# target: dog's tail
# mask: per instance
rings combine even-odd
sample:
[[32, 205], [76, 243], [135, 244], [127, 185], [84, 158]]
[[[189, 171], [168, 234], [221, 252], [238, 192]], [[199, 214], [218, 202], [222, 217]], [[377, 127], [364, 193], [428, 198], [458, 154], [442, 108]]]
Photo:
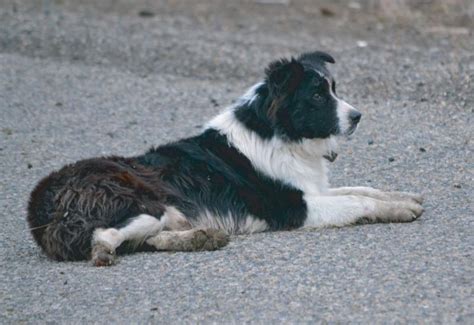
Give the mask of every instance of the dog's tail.
[[[85, 223], [85, 219], [81, 224], [76, 216], [71, 215], [67, 208], [76, 200], [73, 197], [76, 193], [61, 193], [61, 187], [59, 173], [53, 173], [40, 181], [31, 194], [27, 210], [28, 212], [27, 219], [32, 235], [36, 242], [49, 257], [56, 260], [77, 260], [86, 259], [88, 251], [90, 251], [91, 239], [94, 228]], [[62, 209], [58, 201], [63, 201], [66, 209]], [[64, 194], [69, 195], [69, 197], [65, 197]]]
[[28, 213], [27, 220], [34, 239], [48, 257], [60, 261], [84, 260], [90, 258], [92, 234], [97, 227], [111, 227], [114, 223], [111, 217], [103, 213], [99, 215], [100, 212], [106, 212], [100, 206], [104, 201], [105, 192], [94, 189], [94, 193], [91, 192], [92, 188], [82, 188], [74, 186], [74, 178], [67, 182], [65, 175], [69, 176], [68, 166], [58, 172], [54, 172], [39, 182], [31, 194], [28, 206]]
[[83, 161], [65, 167], [57, 172], [54, 172], [42, 180], [33, 191], [29, 200], [27, 220], [33, 237], [37, 243], [50, 258], [61, 261], [81, 260], [90, 259], [92, 237], [95, 229], [113, 227], [125, 222], [129, 218], [145, 213], [152, 215], [161, 215], [162, 208], [159, 197], [154, 192], [138, 181], [142, 175], [138, 175], [140, 167], [129, 168], [125, 163], [108, 158]]

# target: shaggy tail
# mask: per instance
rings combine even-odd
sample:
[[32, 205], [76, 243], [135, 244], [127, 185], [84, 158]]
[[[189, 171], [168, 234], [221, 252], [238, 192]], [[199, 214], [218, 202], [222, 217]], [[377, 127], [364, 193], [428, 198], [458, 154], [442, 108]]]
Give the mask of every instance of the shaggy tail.
[[95, 229], [114, 227], [133, 217], [143, 213], [157, 216], [162, 214], [164, 195], [159, 180], [150, 178], [154, 175], [146, 167], [138, 165], [135, 161], [125, 158], [112, 157], [108, 158], [96, 158], [77, 162], [49, 175], [38, 184], [31, 195], [28, 207], [28, 215], [27, 219], [34, 239], [47, 255], [56, 260], [64, 261], [89, 259], [91, 255], [91, 241]]
[[47, 256], [55, 260], [61, 261], [84, 260], [90, 257], [92, 235], [95, 228], [93, 224], [87, 223], [84, 219], [77, 216], [58, 206], [57, 197], [58, 195], [55, 184], [56, 178], [53, 172], [53, 174], [42, 180], [32, 192], [28, 206], [28, 214], [27, 219], [32, 235], [36, 242], [42, 249]]

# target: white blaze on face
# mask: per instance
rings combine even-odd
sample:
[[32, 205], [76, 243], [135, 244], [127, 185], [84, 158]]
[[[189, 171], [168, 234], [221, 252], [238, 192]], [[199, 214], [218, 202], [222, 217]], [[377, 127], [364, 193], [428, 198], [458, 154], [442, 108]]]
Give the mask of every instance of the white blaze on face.
[[331, 81], [328, 79], [326, 79], [330, 86], [330, 93], [332, 97], [336, 100], [337, 104], [337, 115], [339, 122], [339, 126], [340, 134], [346, 134], [356, 127], [358, 125], [353, 125], [350, 117], [352, 112], [359, 112], [354, 107], [338, 97], [334, 92], [331, 86]]
[[343, 100], [342, 100], [338, 98], [337, 101], [337, 114], [339, 121], [340, 134], [345, 134], [349, 132], [354, 125], [352, 124], [350, 116], [351, 112], [356, 112], [357, 110], [352, 106]]

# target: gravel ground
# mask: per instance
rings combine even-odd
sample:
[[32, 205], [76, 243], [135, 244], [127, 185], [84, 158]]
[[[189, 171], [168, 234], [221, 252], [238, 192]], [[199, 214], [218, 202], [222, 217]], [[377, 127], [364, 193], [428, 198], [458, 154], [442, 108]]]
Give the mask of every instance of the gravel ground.
[[[473, 183], [474, 41], [472, 25], [432, 25], [428, 20], [402, 25], [395, 23], [343, 2], [297, 1], [203, 1], [112, 1], [45, 0], [35, 2], [0, 1], [0, 180], [3, 226], [0, 231], [0, 323], [155, 323], [285, 322], [306, 323], [322, 322], [391, 323], [474, 323], [473, 263]], [[141, 253], [121, 257], [117, 265], [110, 268], [94, 268], [88, 262], [56, 263], [45, 258], [31, 239], [25, 220], [26, 201], [35, 183], [53, 170], [81, 158], [109, 154], [134, 155], [153, 145], [198, 132], [202, 124], [260, 78], [265, 64], [271, 59], [313, 49], [327, 50], [338, 62], [332, 69], [338, 81], [339, 93], [364, 113], [362, 125], [352, 140], [342, 143], [339, 157], [332, 167], [333, 185], [365, 185], [386, 189], [422, 192], [426, 198], [424, 217], [410, 224], [377, 224], [342, 228], [270, 233], [235, 237], [227, 248], [214, 252], [192, 253]]]

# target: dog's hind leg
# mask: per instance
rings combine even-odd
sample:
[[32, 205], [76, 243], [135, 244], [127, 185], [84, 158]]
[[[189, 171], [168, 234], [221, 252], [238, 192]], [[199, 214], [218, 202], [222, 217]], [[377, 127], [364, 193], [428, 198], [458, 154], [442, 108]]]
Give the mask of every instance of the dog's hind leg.
[[178, 231], [163, 231], [154, 236], [149, 238], [146, 242], [149, 245], [160, 251], [203, 251], [216, 250], [228, 244], [229, 238], [227, 234], [220, 230], [212, 229], [201, 229], [195, 228], [190, 230]]
[[[127, 242], [132, 248], [136, 248], [142, 245], [147, 239], [157, 235], [161, 232], [165, 233], [175, 233], [172, 231], [181, 231], [186, 234], [185, 230], [191, 229], [191, 225], [183, 214], [173, 206], [166, 206], [163, 214], [159, 218], [146, 214], [141, 214], [136, 217], [132, 218], [124, 225], [120, 227], [106, 228], [99, 228], [95, 229], [92, 239], [92, 260], [94, 265], [99, 266], [107, 266], [114, 263], [116, 250], [122, 243]], [[210, 235], [215, 233], [209, 230]], [[212, 244], [207, 243], [203, 246]], [[162, 231], [164, 230], [172, 230], [170, 231]]]
[[107, 266], [114, 263], [116, 250], [120, 245], [126, 241], [130, 241], [134, 245], [138, 246], [142, 243], [149, 237], [154, 235], [164, 228], [166, 220], [165, 215], [158, 219], [152, 216], [146, 214], [142, 214], [132, 219], [126, 225], [120, 228], [99, 228], [95, 229], [92, 239], [92, 261], [95, 266]]

